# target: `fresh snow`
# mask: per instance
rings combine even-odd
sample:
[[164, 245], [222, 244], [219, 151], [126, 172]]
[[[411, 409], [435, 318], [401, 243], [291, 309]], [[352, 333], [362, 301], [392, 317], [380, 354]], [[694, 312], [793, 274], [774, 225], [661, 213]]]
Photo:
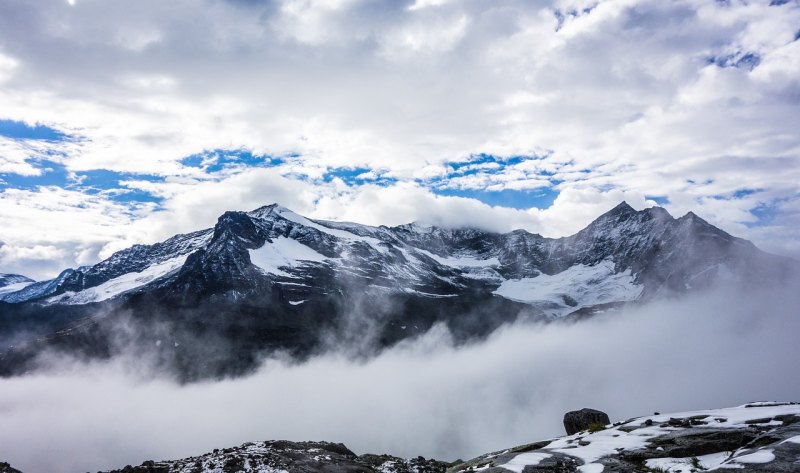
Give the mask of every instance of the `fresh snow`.
[[47, 303], [80, 304], [103, 301], [134, 289], [138, 288], [178, 270], [185, 262], [188, 255], [184, 254], [153, 265], [140, 272], [132, 272], [116, 277], [96, 286], [77, 292], [70, 291], [48, 299]]
[[415, 251], [425, 255], [433, 259], [439, 263], [446, 266], [462, 268], [476, 268], [496, 266], [500, 266], [500, 261], [495, 257], [485, 259], [481, 259], [470, 256], [457, 256], [443, 257], [425, 250], [415, 248]]
[[360, 241], [368, 244], [381, 253], [386, 253], [387, 249], [382, 241], [376, 238], [363, 236], [344, 230], [323, 225], [300, 215], [288, 209], [279, 206], [276, 210], [279, 215], [285, 219], [336, 237], [342, 239], [352, 241]]
[[[650, 440], [682, 429], [667, 425], [661, 426], [671, 419], [704, 418], [715, 428], [747, 428], [746, 421], [769, 418], [781, 415], [800, 415], [800, 404], [784, 403], [757, 403], [737, 407], [654, 415], [632, 419], [593, 433], [584, 431], [571, 435], [554, 439], [548, 444], [533, 452], [518, 455], [505, 464], [497, 464], [493, 459], [505, 454], [508, 450], [486, 455], [477, 459], [485, 464], [476, 470], [500, 467], [517, 473], [521, 473], [527, 465], [535, 466], [553, 454], [569, 456], [583, 463], [577, 469], [582, 473], [601, 473], [605, 468], [599, 461], [607, 457], [615, 457], [624, 451], [633, 451], [646, 448]], [[700, 465], [706, 471], [718, 471], [744, 468], [745, 463], [767, 463], [776, 459], [772, 449], [764, 448], [760, 450], [742, 449], [731, 455], [731, 452], [720, 452], [696, 457]], [[694, 471], [691, 457], [681, 458], [653, 458], [646, 460], [646, 467], [653, 469], [657, 468], [670, 473], [689, 473]], [[798, 442], [800, 435], [784, 440], [784, 442]], [[632, 431], [628, 427], [636, 427]]]
[[[631, 301], [636, 299], [641, 293], [643, 286], [635, 284], [630, 269], [615, 274], [613, 261], [606, 260], [592, 266], [578, 264], [554, 275], [541, 274], [537, 277], [508, 280], [503, 282], [494, 293], [505, 298], [525, 303], [543, 305], [546, 312], [554, 316], [561, 316], [583, 307], [612, 302]], [[577, 306], [569, 306], [564, 299], [565, 295], [577, 302]]]
[[582, 473], [599, 473], [603, 472], [604, 468], [603, 464], [593, 463], [582, 465], [577, 468]]
[[410, 294], [414, 294], [421, 295], [427, 297], [436, 298], [457, 297], [459, 294], [440, 294], [432, 293], [421, 291], [410, 289], [403, 289], [403, 292]]
[[284, 276], [290, 275], [279, 268], [283, 267], [295, 267], [303, 263], [303, 261], [320, 262], [324, 261], [328, 258], [317, 252], [311, 248], [295, 240], [286, 237], [280, 236], [271, 243], [267, 242], [260, 248], [253, 250], [249, 250], [250, 258], [252, 263], [267, 273]]
[[11, 284], [1, 287], [0, 288], [0, 295], [9, 294], [21, 290], [30, 285], [34, 283], [34, 280], [29, 282], [24, 282]]
[[767, 463], [773, 461], [775, 458], [775, 456], [772, 449], [763, 449], [752, 453], [736, 457], [731, 460], [740, 463]]
[[[648, 416], [635, 419], [624, 424], [593, 433], [582, 432], [555, 439], [539, 452], [554, 452], [572, 456], [580, 459], [586, 464], [593, 463], [604, 457], [617, 454], [620, 450], [635, 450], [644, 448], [649, 440], [676, 430], [672, 427], [659, 427], [671, 418], [685, 418], [703, 416], [714, 419], [713, 426], [717, 428], [740, 428], [746, 426], [745, 422], [749, 420], [774, 417], [787, 414], [800, 415], [800, 405], [796, 404], [762, 403], [762, 404], [719, 409], [695, 411]], [[737, 468], [736, 463], [760, 463], [772, 461], [775, 456], [769, 448], [727, 460], [720, 453], [697, 458], [710, 469]], [[667, 471], [675, 473], [685, 471], [678, 465], [685, 465], [690, 459], [671, 458], [663, 460], [671, 465], [648, 464], [648, 466], [667, 467]], [[618, 428], [625, 426], [643, 426], [648, 419], [654, 424], [650, 427], [642, 427], [628, 433]], [[588, 444], [580, 445], [577, 440], [582, 440]]]
[[[697, 470], [692, 466], [692, 457], [680, 458], [664, 457], [666, 458], [655, 458], [646, 460], [646, 466], [649, 468], [657, 468], [669, 473], [689, 473]], [[711, 470], [718, 469], [729, 456], [729, 452], [720, 452], [696, 457], [699, 464], [705, 470]]]
[[744, 422], [752, 419], [773, 418], [778, 415], [789, 414], [800, 415], [800, 404], [770, 403], [752, 403], [746, 405], [728, 408], [692, 411], [666, 415], [656, 415], [637, 418], [625, 425], [641, 426], [649, 419], [655, 424], [667, 423], [670, 418], [683, 418], [704, 416], [721, 420], [713, 423], [714, 427], [742, 427], [748, 425]]
[[278, 213], [281, 217], [304, 226], [309, 227], [334, 236], [345, 239], [352, 240], [369, 241], [380, 242], [380, 240], [369, 237], [364, 237], [348, 231], [322, 225], [316, 222], [306, 218], [287, 209], [283, 208], [279, 208]]
[[548, 454], [536, 452], [524, 453], [517, 456], [507, 463], [499, 466], [499, 467], [518, 473], [522, 473], [522, 472], [526, 466], [534, 466], [539, 464], [543, 460], [552, 456], [551, 454]]
[[[625, 435], [616, 429], [608, 429], [588, 435], [577, 434], [555, 440], [547, 446], [548, 450], [580, 458], [586, 464], [595, 462], [604, 457], [617, 453], [618, 449], [633, 450], [644, 448], [648, 440], [664, 433], [658, 427], [651, 428], [639, 429], [633, 433]], [[590, 443], [587, 445], [575, 445], [578, 436]]]
[[800, 435], [799, 435], [787, 439], [780, 443], [788, 443], [786, 442], [796, 443], [800, 444]]

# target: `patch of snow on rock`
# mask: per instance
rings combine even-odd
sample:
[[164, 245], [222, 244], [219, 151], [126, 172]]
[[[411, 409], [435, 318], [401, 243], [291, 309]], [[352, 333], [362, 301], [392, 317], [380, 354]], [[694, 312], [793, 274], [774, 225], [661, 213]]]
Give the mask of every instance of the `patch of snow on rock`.
[[288, 274], [280, 269], [282, 267], [295, 267], [299, 265], [304, 261], [319, 262], [325, 261], [328, 258], [317, 252], [311, 248], [295, 240], [281, 236], [275, 239], [272, 243], [267, 242], [260, 248], [253, 250], [249, 250], [250, 259], [253, 264], [268, 273], [277, 275], [288, 276]]
[[[646, 459], [646, 467], [653, 469], [659, 469], [671, 473], [689, 473], [697, 470], [692, 463], [693, 461], [691, 457], [687, 458], [676, 458], [667, 457], [663, 458]], [[697, 464], [706, 470], [718, 469], [729, 456], [729, 452], [720, 452], [701, 456], [697, 456]]]
[[799, 435], [787, 439], [780, 443], [788, 443], [786, 442], [796, 443], [800, 444], [800, 435]]
[[581, 473], [602, 473], [605, 467], [601, 464], [595, 463], [590, 463], [583, 465], [579, 466], [578, 469]]
[[775, 455], [771, 449], [763, 449], [752, 453], [740, 456], [733, 458], [733, 461], [740, 463], [767, 463], [775, 460]]
[[495, 257], [485, 259], [481, 259], [470, 256], [457, 256], [443, 257], [422, 249], [416, 249], [414, 250], [425, 255], [433, 259], [439, 263], [446, 266], [462, 268], [478, 268], [496, 266], [500, 265], [499, 259]]
[[29, 282], [24, 282], [11, 284], [1, 287], [0, 288], [0, 295], [12, 293], [21, 290], [35, 282], [31, 281]]
[[78, 304], [82, 304], [107, 300], [124, 293], [148, 284], [177, 270], [185, 263], [188, 255], [184, 254], [150, 266], [139, 272], [132, 272], [116, 277], [96, 286], [77, 292], [68, 292], [49, 299], [47, 303]]
[[635, 300], [642, 292], [643, 286], [635, 284], [630, 269], [615, 274], [613, 261], [607, 260], [592, 266], [579, 264], [554, 275], [541, 274], [533, 278], [514, 279], [505, 281], [493, 292], [502, 297], [524, 303], [546, 305], [546, 312], [555, 316], [565, 315], [580, 308], [604, 303]]
[[537, 452], [530, 453], [525, 453], [518, 455], [506, 464], [500, 465], [500, 467], [517, 473], [521, 473], [526, 466], [536, 466], [543, 460], [552, 456], [553, 455]]

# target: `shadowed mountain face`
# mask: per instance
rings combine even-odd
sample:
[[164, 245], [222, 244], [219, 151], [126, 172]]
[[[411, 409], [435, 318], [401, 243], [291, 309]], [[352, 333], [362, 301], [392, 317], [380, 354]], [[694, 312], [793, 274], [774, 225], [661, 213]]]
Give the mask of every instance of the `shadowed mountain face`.
[[662, 207], [636, 211], [623, 202], [571, 237], [551, 239], [519, 230], [503, 234], [474, 229], [447, 229], [410, 224], [391, 228], [311, 220], [274, 204], [249, 212], [225, 212], [213, 228], [175, 237], [154, 245], [135, 245], [93, 266], [65, 270], [55, 280], [34, 282], [20, 276], [0, 288], [0, 328], [4, 353], [0, 359], [0, 373], [9, 374], [33, 367], [36, 354], [47, 348], [93, 357], [107, 357], [124, 350], [145, 350], [186, 379], [241, 374], [253, 368], [262, 354], [280, 350], [298, 358], [335, 347], [363, 356], [444, 323], [459, 342], [485, 336], [501, 325], [519, 319], [549, 320], [591, 314], [593, 310], [706, 288], [721, 281], [747, 286], [780, 280], [797, 270], [797, 262], [760, 252], [753, 244], [725, 233], [691, 213], [675, 220]]

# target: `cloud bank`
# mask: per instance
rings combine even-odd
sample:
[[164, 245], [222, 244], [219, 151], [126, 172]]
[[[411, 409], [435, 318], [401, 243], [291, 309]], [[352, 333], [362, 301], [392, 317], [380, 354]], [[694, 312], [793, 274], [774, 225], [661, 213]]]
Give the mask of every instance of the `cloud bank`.
[[754, 400], [796, 400], [800, 392], [796, 369], [800, 300], [795, 291], [776, 289], [742, 295], [721, 291], [685, 299], [660, 302], [595, 318], [581, 324], [517, 325], [501, 330], [483, 342], [455, 349], [444, 331], [434, 329], [424, 336], [363, 362], [336, 355], [323, 356], [297, 366], [277, 360], [267, 361], [257, 373], [246, 378], [182, 385], [140, 370], [130, 358], [102, 364], [55, 364], [53, 371], [0, 380], [0, 416], [5, 424], [0, 435], [0, 458], [29, 473], [93, 471], [154, 459], [177, 458], [255, 440], [276, 439], [341, 441], [358, 453], [372, 452], [453, 460], [562, 434], [561, 416], [568, 410], [584, 407], [602, 408], [615, 420], [658, 412], [737, 405]]

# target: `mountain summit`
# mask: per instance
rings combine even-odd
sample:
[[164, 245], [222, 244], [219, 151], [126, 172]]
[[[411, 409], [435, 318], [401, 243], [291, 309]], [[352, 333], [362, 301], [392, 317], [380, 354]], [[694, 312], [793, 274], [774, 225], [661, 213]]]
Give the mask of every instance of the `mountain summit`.
[[[199, 336], [237, 342], [229, 352], [213, 354], [223, 372], [230, 355], [245, 366], [264, 350], [281, 349], [302, 357], [333, 344], [358, 345], [358, 350], [380, 348], [426, 331], [437, 323], [445, 324], [459, 341], [488, 334], [502, 324], [521, 318], [546, 320], [590, 314], [598, 309], [706, 288], [722, 280], [747, 285], [779, 280], [798, 267], [794, 261], [770, 255], [691, 214], [675, 219], [659, 206], [637, 212], [624, 201], [574, 235], [554, 240], [520, 230], [500, 234], [472, 228], [451, 229], [413, 225], [381, 227], [309, 219], [275, 203], [249, 212], [230, 211], [221, 215], [213, 228], [176, 236], [155, 245], [134, 245], [93, 266], [65, 270], [53, 281], [16, 280], [12, 290], [0, 290], [0, 323], [7, 334], [30, 333], [48, 337], [48, 344], [81, 345], [94, 355], [111, 353], [109, 331], [123, 314], [145, 326], [148, 338], [156, 327], [170, 326], [169, 346], [180, 352], [181, 339]], [[207, 353], [186, 353], [185, 363], [209, 358]]]

